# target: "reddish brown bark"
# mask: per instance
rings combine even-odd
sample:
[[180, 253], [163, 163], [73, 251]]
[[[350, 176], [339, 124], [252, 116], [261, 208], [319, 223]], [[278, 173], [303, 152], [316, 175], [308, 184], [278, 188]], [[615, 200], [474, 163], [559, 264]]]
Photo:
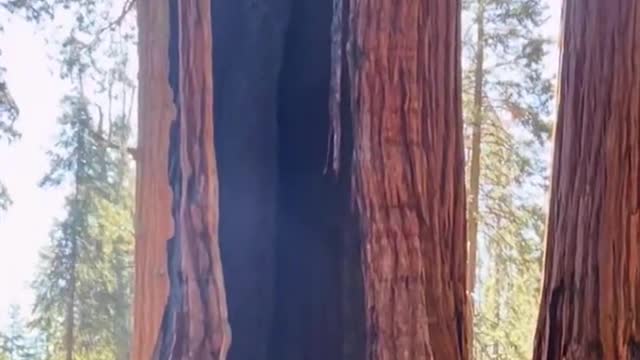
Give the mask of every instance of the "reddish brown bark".
[[[218, 239], [218, 185], [213, 136], [213, 85], [211, 4], [209, 0], [169, 1], [161, 2], [142, 2], [139, 6], [140, 17], [142, 78], [141, 96], [140, 169], [138, 183], [138, 241], [136, 251], [136, 323], [133, 355], [135, 359], [225, 359], [230, 343], [230, 333]], [[173, 101], [180, 111], [174, 112], [168, 84], [174, 92]], [[166, 282], [167, 275], [169, 279], [168, 297]], [[147, 313], [149, 322], [142, 323]], [[165, 223], [154, 223], [161, 218]], [[163, 310], [162, 323], [158, 321]]]
[[466, 255], [464, 169], [460, 83], [460, 2], [456, 0], [349, 0], [347, 55], [349, 65], [354, 132], [354, 194], [364, 239], [363, 263], [367, 326], [367, 359], [448, 359], [467, 359], [469, 353], [466, 330], [469, 325], [465, 284]]
[[131, 360], [150, 359], [158, 336], [163, 312], [168, 297], [168, 281], [166, 267], [166, 242], [173, 233], [173, 222], [171, 218], [171, 195], [167, 173], [168, 164], [169, 128], [175, 112], [168, 80], [169, 66], [168, 52], [169, 40], [169, 10], [168, 1], [138, 0], [137, 7], [139, 34], [139, 105], [135, 224], [136, 228], [135, 254], [134, 319]]
[[167, 246], [170, 293], [165, 309], [161, 332], [156, 344], [154, 359], [226, 359], [231, 339], [218, 238], [218, 182], [213, 137], [213, 82], [211, 0], [178, 1], [176, 6], [178, 39], [178, 93], [176, 99], [179, 111], [172, 125], [169, 153], [169, 178], [173, 194], [172, 214], [175, 226], [175, 231]]
[[547, 235], [544, 284], [533, 359], [600, 359], [623, 360], [640, 358], [640, 185], [638, 181], [640, 166], [640, 63], [640, 5], [637, 1], [566, 0], [564, 9], [558, 116], [555, 133], [555, 149]]

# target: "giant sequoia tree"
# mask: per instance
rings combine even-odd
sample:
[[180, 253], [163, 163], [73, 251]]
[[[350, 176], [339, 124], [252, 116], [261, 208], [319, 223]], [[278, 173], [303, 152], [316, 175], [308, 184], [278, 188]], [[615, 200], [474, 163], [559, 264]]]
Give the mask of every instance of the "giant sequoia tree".
[[640, 72], [636, 65], [640, 59], [637, 20], [640, 15], [640, 7], [633, 1], [566, 0], [564, 5], [558, 117], [555, 133], [555, 147], [547, 238], [544, 285], [533, 359], [637, 359], [640, 355], [640, 312], [638, 299], [640, 286], [639, 214], [640, 198], [638, 179], [640, 168], [640, 140], [638, 129], [640, 122]]
[[140, 106], [136, 232], [136, 283], [133, 357], [137, 359], [224, 358], [230, 342], [229, 359], [467, 359], [468, 353], [467, 328], [464, 172], [460, 86], [459, 0], [345, 0], [341, 1], [227, 0], [138, 1], [140, 40]]
[[465, 276], [464, 168], [460, 85], [459, 2], [431, 0], [397, 1], [349, 0], [348, 47], [347, 53], [354, 135], [354, 191], [363, 239], [363, 264], [367, 330], [367, 359], [465, 359], [468, 353], [465, 330], [466, 323]]

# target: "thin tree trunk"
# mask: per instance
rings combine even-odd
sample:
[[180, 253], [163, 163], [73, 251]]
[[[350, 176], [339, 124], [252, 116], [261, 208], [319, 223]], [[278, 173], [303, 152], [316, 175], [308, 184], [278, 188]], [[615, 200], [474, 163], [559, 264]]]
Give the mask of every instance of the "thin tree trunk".
[[[65, 332], [65, 360], [74, 360], [75, 340], [75, 313], [77, 297], [77, 274], [79, 250], [78, 249], [78, 235], [78, 229], [74, 229], [70, 237], [71, 244], [70, 255], [69, 282], [69, 292], [66, 307]], [[76, 205], [82, 208], [82, 204], [86, 202], [85, 185], [87, 173], [83, 163], [77, 159], [77, 162], [74, 174], [75, 187], [74, 198]], [[86, 130], [89, 125], [85, 122], [81, 122], [81, 129], [76, 132], [75, 140], [78, 154], [86, 152], [85, 136], [87, 134], [81, 130]], [[78, 75], [78, 79], [80, 84], [81, 93], [83, 94], [82, 75]], [[82, 218], [81, 227], [85, 229], [87, 225], [86, 218]], [[80, 220], [75, 219], [76, 222]]]
[[[467, 222], [468, 259], [467, 268], [467, 289], [470, 295], [469, 300], [470, 320], [473, 324], [474, 314], [474, 299], [472, 295], [475, 293], [477, 258], [478, 223], [481, 167], [480, 161], [481, 155], [482, 133], [483, 107], [484, 67], [484, 43], [485, 39], [484, 32], [485, 10], [483, 0], [478, 1], [478, 9], [476, 21], [476, 47], [474, 77], [473, 110], [472, 125], [471, 157], [469, 181], [468, 213]], [[473, 332], [471, 328], [468, 332], [468, 342], [473, 350]]]
[[363, 239], [363, 264], [367, 330], [367, 359], [383, 360], [388, 359], [468, 359], [469, 350], [466, 330], [469, 325], [465, 282], [466, 266], [464, 166], [460, 85], [460, 0], [347, 0], [349, 6], [346, 55], [349, 61], [351, 107], [354, 126], [354, 193]]
[[[485, 301], [492, 301], [494, 306], [493, 311], [493, 317], [491, 320], [491, 331], [495, 334], [499, 334], [501, 323], [502, 325], [501, 313], [503, 293], [503, 285], [499, 280], [504, 271], [505, 271], [502, 256], [500, 256], [499, 251], [500, 250], [492, 252], [491, 256], [493, 260], [492, 272], [491, 276], [495, 281], [492, 295], [493, 299], [486, 298]], [[501, 359], [500, 354], [500, 339], [498, 337], [494, 337], [491, 344], [493, 359]], [[496, 227], [499, 228], [503, 225], [501, 219], [498, 217]]]
[[585, 359], [624, 360], [640, 358], [640, 187], [638, 180], [640, 169], [640, 67], [640, 32], [638, 25], [640, 6], [637, 1], [565, 0], [563, 14], [563, 36], [559, 92], [559, 108], [555, 134], [555, 145], [549, 218], [547, 228], [544, 285], [534, 350], [534, 359]]
[[467, 269], [467, 284], [469, 292], [473, 295], [475, 288], [477, 248], [479, 200], [480, 188], [481, 164], [480, 165], [482, 136], [483, 104], [484, 68], [484, 6], [482, 1], [479, 1], [476, 23], [477, 36], [476, 47], [474, 77], [474, 83], [472, 129], [471, 159], [469, 171], [469, 190], [467, 235], [468, 241], [469, 257]]
[[77, 256], [77, 240], [74, 234], [72, 236], [71, 243], [71, 259], [69, 285], [69, 297], [67, 301], [66, 312], [65, 335], [65, 356], [66, 360], [73, 360], [74, 356], [75, 334], [74, 335], [75, 325], [75, 319], [74, 315], [75, 311], [76, 291], [76, 278]]

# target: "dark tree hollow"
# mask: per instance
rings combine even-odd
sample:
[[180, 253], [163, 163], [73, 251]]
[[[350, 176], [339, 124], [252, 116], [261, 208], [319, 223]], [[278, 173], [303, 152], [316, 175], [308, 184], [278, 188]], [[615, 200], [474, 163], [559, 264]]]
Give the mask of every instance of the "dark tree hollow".
[[[228, 359], [248, 360], [259, 359], [363, 359], [364, 328], [358, 236], [349, 230], [353, 222], [351, 216], [349, 158], [344, 155], [343, 170], [337, 174], [325, 171], [328, 156], [330, 59], [332, 1], [301, 0], [297, 1], [272, 0], [268, 1], [222, 0], [213, 2], [215, 105], [215, 141], [220, 183], [220, 238], [233, 340]], [[348, 129], [345, 129], [343, 154], [349, 153]]]

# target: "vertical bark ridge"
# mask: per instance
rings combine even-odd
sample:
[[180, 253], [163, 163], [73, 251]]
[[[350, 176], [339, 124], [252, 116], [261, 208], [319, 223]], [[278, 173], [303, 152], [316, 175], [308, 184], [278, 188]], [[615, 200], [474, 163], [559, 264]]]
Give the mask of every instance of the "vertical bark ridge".
[[640, 202], [638, 179], [640, 172], [640, 29], [638, 25], [640, 6], [634, 1], [566, 0], [564, 6], [558, 116], [555, 132], [555, 144], [549, 219], [547, 226], [544, 283], [533, 359], [614, 359], [618, 360], [637, 359], [640, 336], [640, 258], [638, 221]]
[[175, 226], [175, 231], [167, 246], [170, 293], [164, 315], [161, 332], [156, 344], [154, 359], [225, 359], [230, 345], [231, 335], [227, 317], [227, 309], [218, 239], [218, 189], [216, 163], [213, 139], [213, 91], [212, 36], [210, 0], [192, 0], [184, 1], [170, 0], [175, 2], [178, 19], [177, 24], [178, 42], [178, 77], [177, 102], [178, 114], [172, 124], [169, 151], [169, 180], [173, 193], [172, 214]]
[[168, 292], [168, 279], [166, 275], [166, 241], [173, 232], [173, 222], [171, 218], [171, 192], [166, 171], [168, 167], [169, 128], [175, 112], [170, 86], [167, 80], [169, 75], [169, 1], [138, 0], [137, 7], [139, 34], [139, 113], [138, 127], [135, 230], [136, 234], [135, 249], [135, 281], [133, 334], [131, 360], [150, 359], [158, 336]]
[[410, 0], [401, 2], [388, 0], [350, 0], [347, 48], [351, 88], [351, 103], [354, 126], [354, 194], [364, 239], [363, 262], [367, 325], [368, 359], [466, 359], [469, 351], [466, 336], [468, 321], [465, 272], [466, 263], [464, 169], [460, 88], [459, 1], [441, 0]]
[[341, 131], [342, 121], [342, 95], [344, 47], [343, 33], [345, 32], [344, 27], [344, 0], [333, 0], [332, 18], [330, 31], [331, 35], [331, 61], [330, 84], [329, 107], [330, 124], [329, 129], [329, 140], [327, 164], [327, 170], [331, 165], [331, 169], [337, 174], [340, 168], [341, 148], [340, 148], [342, 137]]

